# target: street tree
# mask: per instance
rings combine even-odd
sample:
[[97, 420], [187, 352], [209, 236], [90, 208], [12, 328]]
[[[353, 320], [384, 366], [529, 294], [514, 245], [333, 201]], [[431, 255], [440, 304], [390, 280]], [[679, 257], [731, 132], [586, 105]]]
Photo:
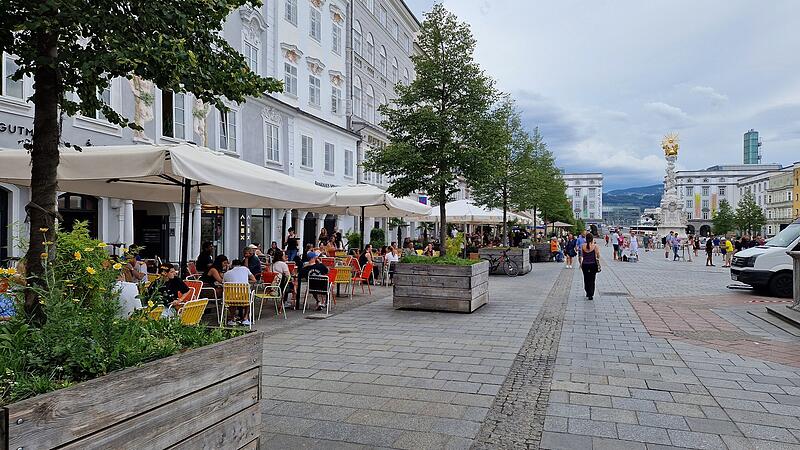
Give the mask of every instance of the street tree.
[[763, 210], [756, 203], [752, 192], [746, 191], [739, 203], [735, 213], [735, 222], [737, 227], [741, 233], [753, 235], [758, 234], [766, 222]]
[[483, 124], [496, 97], [492, 81], [474, 60], [473, 55], [476, 42], [467, 24], [460, 21], [438, 3], [426, 14], [418, 36], [420, 53], [411, 57], [415, 67], [416, 77], [408, 86], [397, 84], [395, 88], [398, 98], [390, 105], [383, 105], [380, 109], [385, 118], [381, 125], [388, 131], [390, 142], [385, 148], [372, 150], [367, 155], [364, 166], [368, 170], [392, 176], [389, 193], [401, 196], [423, 190], [439, 206], [441, 251], [445, 254], [446, 230], [446, 203], [458, 189], [458, 179], [462, 178], [469, 183], [481, 179], [491, 163], [491, 157], [481, 149]]
[[715, 235], [725, 235], [736, 228], [737, 225], [735, 212], [727, 200], [723, 199], [720, 202], [717, 210], [712, 217], [712, 233]]
[[[113, 125], [141, 129], [104, 102], [101, 94], [115, 78], [138, 78], [150, 81], [165, 90], [191, 93], [204, 103], [226, 110], [222, 98], [239, 103], [250, 97], [281, 89], [281, 82], [254, 74], [242, 55], [224, 40], [220, 31], [228, 15], [237, 8], [248, 4], [259, 8], [260, 0], [219, 0], [210, 2], [202, 0], [51, 0], [29, 1], [0, 0], [0, 50], [12, 54], [17, 68], [11, 78], [17, 80], [29, 75], [33, 79], [34, 129], [31, 141], [25, 144], [31, 152], [31, 199], [26, 208], [29, 217], [30, 231], [29, 247], [25, 257], [28, 273], [36, 283], [43, 269], [42, 256], [46, 256], [43, 241], [54, 241], [55, 221], [58, 217], [55, 207], [59, 154], [60, 134], [63, 115], [82, 114], [93, 117], [98, 110]], [[26, 295], [26, 310], [33, 311], [37, 303], [33, 295]]]
[[527, 181], [535, 179], [535, 165], [527, 163], [526, 157], [530, 154], [531, 142], [522, 125], [521, 120], [512, 100], [506, 97], [492, 112], [485, 124], [485, 130], [482, 135], [485, 141], [484, 150], [492, 155], [493, 162], [484, 174], [484, 178], [471, 184], [471, 193], [476, 204], [490, 208], [497, 208], [503, 210], [502, 244], [508, 246], [508, 209], [524, 210], [529, 200], [527, 189], [531, 186]]

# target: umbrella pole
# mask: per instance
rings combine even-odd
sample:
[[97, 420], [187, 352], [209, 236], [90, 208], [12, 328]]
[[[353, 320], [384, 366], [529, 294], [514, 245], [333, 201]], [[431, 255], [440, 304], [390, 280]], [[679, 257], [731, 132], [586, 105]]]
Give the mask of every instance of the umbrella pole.
[[361, 248], [365, 248], [366, 246], [366, 240], [364, 235], [365, 227], [365, 217], [364, 219], [365, 211], [365, 207], [361, 206], [360, 228], [361, 242]]
[[184, 178], [183, 191], [182, 216], [183, 216], [181, 239], [180, 272], [183, 278], [189, 275], [188, 267], [188, 262], [189, 231], [191, 188], [191, 180]]

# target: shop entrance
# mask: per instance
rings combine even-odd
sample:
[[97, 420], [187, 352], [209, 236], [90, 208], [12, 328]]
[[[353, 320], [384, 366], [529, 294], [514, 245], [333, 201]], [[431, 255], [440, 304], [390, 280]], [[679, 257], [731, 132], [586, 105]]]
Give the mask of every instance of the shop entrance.
[[98, 203], [97, 198], [91, 196], [72, 193], [64, 193], [59, 196], [57, 203], [58, 211], [63, 220], [60, 225], [63, 230], [67, 231], [71, 231], [76, 221], [86, 221], [88, 224], [88, 229], [89, 233], [92, 238], [97, 238], [98, 234], [97, 230], [98, 214]]
[[10, 192], [0, 187], [0, 262], [5, 262], [11, 252], [8, 246], [8, 236], [9, 226], [8, 222], [9, 214], [8, 208], [9, 204], [9, 198]]
[[143, 258], [154, 258], [158, 256], [166, 261], [170, 261], [169, 248], [169, 210], [166, 204], [150, 202], [142, 202], [136, 201], [134, 204], [134, 245], [142, 247], [139, 253]]
[[201, 242], [211, 241], [214, 246], [214, 256], [224, 253], [224, 208], [217, 207], [213, 206], [203, 205], [201, 217]]

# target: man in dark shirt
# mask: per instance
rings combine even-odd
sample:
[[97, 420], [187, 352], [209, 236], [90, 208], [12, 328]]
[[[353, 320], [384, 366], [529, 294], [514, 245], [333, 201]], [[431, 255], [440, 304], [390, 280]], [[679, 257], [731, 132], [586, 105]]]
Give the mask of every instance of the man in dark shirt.
[[[323, 275], [328, 275], [328, 267], [323, 264], [319, 261], [319, 254], [313, 251], [309, 251], [306, 255], [309, 261], [299, 270], [299, 274], [297, 278], [297, 290], [298, 296], [302, 295], [301, 285], [303, 281], [308, 279], [309, 274], [316, 273]], [[320, 310], [325, 307], [325, 304], [321, 304], [316, 294], [312, 294], [317, 302], [317, 310]], [[297, 306], [299, 306], [299, 302], [296, 302]]]
[[202, 274], [206, 272], [212, 264], [213, 260], [213, 251], [214, 249], [212, 241], [207, 241], [202, 244], [201, 251], [196, 260], [195, 265], [197, 272]]
[[262, 269], [260, 260], [255, 254], [253, 246], [249, 246], [244, 249], [243, 254], [243, 265], [248, 268], [255, 278], [259, 280], [261, 275]]
[[285, 246], [286, 250], [287, 258], [290, 261], [294, 261], [299, 249], [299, 240], [295, 234], [294, 228], [288, 228], [288, 235]]
[[168, 263], [163, 263], [158, 270], [159, 278], [152, 283], [149, 288], [151, 293], [158, 292], [161, 298], [161, 303], [166, 307], [172, 306], [176, 312], [181, 307], [180, 296], [189, 291], [189, 287], [181, 279], [177, 277], [177, 272], [173, 265]]

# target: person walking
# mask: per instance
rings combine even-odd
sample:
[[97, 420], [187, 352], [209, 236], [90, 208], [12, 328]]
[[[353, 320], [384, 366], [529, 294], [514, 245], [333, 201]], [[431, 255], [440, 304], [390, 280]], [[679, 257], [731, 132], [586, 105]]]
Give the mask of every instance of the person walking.
[[633, 232], [631, 232], [630, 245], [630, 256], [636, 259], [637, 263], [638, 262], [639, 256], [639, 249], [638, 240], [636, 234]]
[[604, 238], [605, 240], [605, 246], [608, 247], [609, 243], [609, 241], [610, 239], [608, 234], [606, 234]]
[[586, 231], [583, 231], [578, 235], [577, 240], [577, 248], [578, 246], [577, 254], [579, 261], [579, 265], [581, 265], [583, 259], [582, 250], [583, 246], [586, 242]]
[[665, 253], [665, 259], [669, 259], [669, 250], [671, 246], [672, 232], [669, 232], [666, 236], [662, 237], [662, 243]]
[[619, 245], [618, 241], [619, 239], [619, 235], [616, 229], [612, 232], [611, 238], [611, 242], [613, 247], [614, 252], [613, 255], [613, 260], [617, 260], [619, 258], [617, 257], [619, 250]]
[[714, 249], [713, 240], [709, 238], [709, 239], [706, 240], [706, 251], [707, 255], [706, 266], [714, 266], [713, 261], [713, 253]]
[[573, 260], [577, 255], [577, 241], [574, 237], [572, 233], [569, 233], [565, 245], [566, 263], [565, 267], [569, 269], [573, 268]]
[[679, 260], [680, 259], [679, 252], [681, 244], [681, 240], [678, 235], [676, 231], [675, 233], [672, 242], [672, 247], [674, 256], [673, 257], [673, 261]]
[[694, 252], [695, 244], [694, 235], [690, 234], [687, 239], [688, 243], [687, 241], [688, 253], [687, 251], [688, 262], [692, 262], [693, 261], [692, 256], [693, 250]]
[[734, 248], [733, 244], [730, 239], [723, 237], [721, 241], [721, 250], [724, 255], [724, 263], [722, 267], [731, 267], [732, 257], [734, 252]]
[[586, 233], [586, 243], [582, 246], [581, 250], [583, 257], [581, 264], [581, 268], [584, 278], [584, 287], [587, 299], [592, 301], [595, 292], [596, 274], [601, 271], [600, 260], [600, 253], [599, 249], [593, 242], [593, 235], [590, 233]]

